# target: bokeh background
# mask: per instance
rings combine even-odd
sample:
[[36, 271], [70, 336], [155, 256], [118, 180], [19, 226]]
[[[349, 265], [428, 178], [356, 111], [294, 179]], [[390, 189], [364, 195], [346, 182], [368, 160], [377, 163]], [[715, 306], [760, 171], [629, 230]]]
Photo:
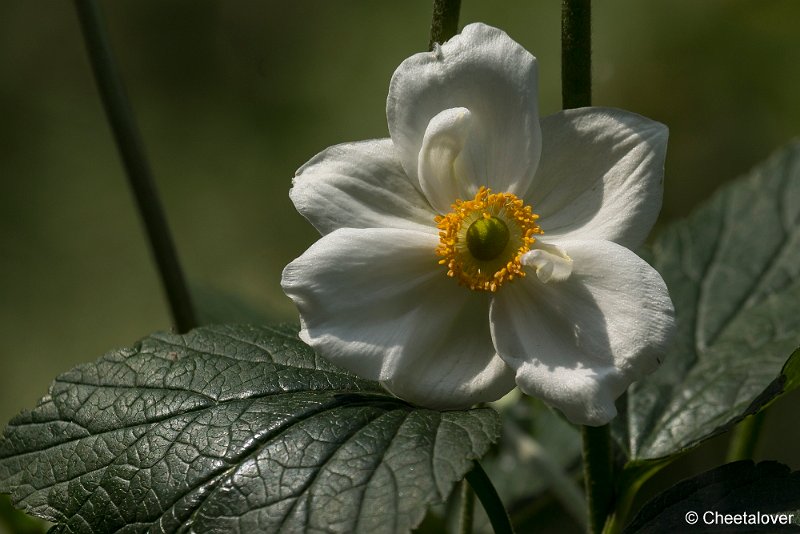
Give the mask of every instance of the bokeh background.
[[[281, 269], [317, 238], [314, 230], [294, 210], [287, 196], [294, 171], [317, 152], [335, 143], [387, 136], [385, 100], [391, 72], [406, 57], [427, 48], [431, 1], [308, 0], [304, 1], [116, 0], [102, 2], [115, 52], [126, 81], [186, 273], [207, 316], [244, 317], [243, 307], [268, 320], [295, 320], [295, 312], [279, 286]], [[43, 395], [54, 375], [170, 325], [160, 287], [93, 82], [72, 4], [67, 1], [2, 0], [0, 8], [0, 420], [5, 421]], [[800, 132], [800, 2], [793, 0], [603, 0], [594, 6], [594, 103], [635, 111], [669, 125], [671, 132], [662, 223], [684, 215], [726, 181], [736, 178]], [[461, 24], [482, 21], [502, 28], [539, 58], [540, 66], [540, 106], [544, 115], [560, 109], [560, 1], [463, 0]], [[779, 403], [769, 417], [759, 457], [774, 458], [800, 469], [800, 437], [790, 416], [800, 399], [796, 395]], [[674, 473], [690, 473], [720, 462], [718, 441], [680, 462]]]

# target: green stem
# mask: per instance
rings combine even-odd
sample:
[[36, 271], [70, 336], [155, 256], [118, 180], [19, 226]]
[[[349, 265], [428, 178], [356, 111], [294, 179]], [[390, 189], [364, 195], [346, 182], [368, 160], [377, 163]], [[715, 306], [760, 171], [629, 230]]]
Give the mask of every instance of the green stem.
[[584, 479], [589, 511], [589, 532], [596, 534], [602, 532], [608, 517], [612, 510], [614, 490], [614, 476], [612, 464], [610, 430], [608, 424], [600, 427], [582, 426]]
[[475, 495], [474, 491], [468, 482], [462, 480], [461, 484], [462, 490], [461, 497], [461, 501], [460, 534], [471, 534], [473, 530], [474, 515]]
[[513, 534], [513, 529], [506, 510], [500, 498], [490, 480], [478, 462], [476, 461], [472, 470], [466, 475], [466, 479], [480, 501], [489, 519], [495, 534]]
[[562, 0], [562, 108], [567, 109], [591, 105], [591, 0]]
[[752, 459], [754, 455], [765, 419], [766, 415], [766, 411], [761, 411], [753, 415], [748, 417], [739, 423], [734, 430], [729, 447], [727, 455], [727, 462], [732, 462], [747, 459]]
[[433, 50], [435, 43], [443, 43], [455, 35], [458, 30], [458, 23], [461, 0], [434, 0], [433, 5], [433, 12], [430, 35], [429, 50]]
[[151, 248], [170, 307], [175, 328], [180, 333], [184, 333], [197, 325], [190, 297], [149, 165], [146, 158], [143, 145], [122, 80], [117, 70], [106, 33], [100, 11], [95, 0], [74, 0], [93, 72], [115, 140], [143, 221]]

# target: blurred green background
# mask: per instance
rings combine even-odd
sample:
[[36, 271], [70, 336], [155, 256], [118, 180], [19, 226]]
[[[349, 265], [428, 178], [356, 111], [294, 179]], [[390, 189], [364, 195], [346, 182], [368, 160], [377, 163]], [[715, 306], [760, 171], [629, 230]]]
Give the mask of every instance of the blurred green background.
[[[295, 311], [278, 286], [282, 267], [316, 239], [316, 232], [294, 210], [287, 196], [294, 170], [323, 148], [340, 142], [387, 136], [385, 101], [390, 75], [403, 58], [427, 48], [431, 1], [301, 1], [117, 0], [102, 2], [115, 51], [129, 90], [185, 270], [203, 303], [230, 294], [270, 320], [295, 320]], [[0, 418], [3, 422], [44, 395], [54, 375], [153, 332], [170, 328], [170, 322], [148, 250], [94, 85], [71, 2], [4, 0], [0, 5]], [[741, 174], [800, 132], [800, 2], [789, 0], [605, 0], [594, 4], [594, 104], [625, 108], [666, 123], [671, 131], [662, 222], [684, 215], [722, 183]], [[545, 115], [560, 108], [559, 0], [507, 1], [463, 0], [461, 25], [480, 20], [503, 29], [540, 59], [540, 108]], [[781, 402], [768, 421], [761, 455], [800, 467], [800, 436], [785, 423], [797, 396]], [[685, 471], [697, 469], [690, 457]]]

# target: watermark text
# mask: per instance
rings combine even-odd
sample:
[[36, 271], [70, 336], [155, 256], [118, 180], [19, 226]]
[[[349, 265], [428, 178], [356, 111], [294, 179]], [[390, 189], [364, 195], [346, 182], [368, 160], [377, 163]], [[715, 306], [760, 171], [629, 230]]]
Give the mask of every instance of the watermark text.
[[700, 512], [690, 511], [685, 514], [685, 520], [687, 524], [692, 525], [700, 523], [707, 525], [786, 525], [793, 524], [794, 520], [795, 514], [791, 513], [768, 513], [756, 512], [724, 513], [712, 510]]

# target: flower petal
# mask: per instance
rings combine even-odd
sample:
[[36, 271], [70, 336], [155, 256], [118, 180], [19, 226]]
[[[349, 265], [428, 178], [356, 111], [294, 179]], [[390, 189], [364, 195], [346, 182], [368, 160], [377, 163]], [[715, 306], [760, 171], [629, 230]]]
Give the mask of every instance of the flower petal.
[[468, 291], [446, 276], [433, 251], [439, 239], [429, 234], [400, 229], [340, 229], [326, 235], [285, 268], [282, 280], [283, 289], [299, 308], [302, 328], [300, 337], [324, 357], [364, 378], [383, 381], [389, 390], [411, 402], [438, 409], [463, 408], [478, 402], [496, 400], [514, 387], [513, 373], [495, 353], [488, 327], [488, 301], [486, 296]]
[[391, 137], [398, 149], [403, 166], [411, 180], [418, 180], [418, 160], [425, 133], [432, 119], [443, 111], [453, 108], [467, 108], [473, 116], [471, 131], [462, 155], [464, 179], [471, 181], [474, 189], [483, 184], [496, 191], [519, 193], [526, 191], [538, 164], [541, 146], [537, 98], [538, 77], [536, 59], [501, 30], [481, 24], [469, 24], [461, 33], [431, 52], [417, 54], [405, 60], [396, 70], [391, 80], [387, 102], [387, 118]]
[[290, 196], [297, 209], [323, 235], [341, 227], [360, 228], [382, 227], [409, 229], [436, 234], [437, 230], [434, 221], [435, 214], [426, 200], [410, 182], [398, 160], [392, 141], [388, 138], [336, 145], [318, 154], [297, 171]]
[[655, 221], [661, 206], [663, 177], [668, 131], [664, 125], [633, 113], [611, 108], [584, 108], [563, 111], [541, 119], [543, 145], [541, 163], [525, 199], [540, 216], [539, 224], [549, 238], [599, 239], [612, 241], [634, 249], [642, 244]]
[[421, 189], [434, 209], [440, 213], [447, 213], [456, 198], [471, 198], [474, 194], [472, 182], [468, 180], [464, 183], [465, 172], [463, 168], [462, 152], [469, 135], [472, 116], [467, 108], [452, 108], [439, 113], [430, 122], [424, 136], [422, 146], [419, 152], [418, 173]]
[[559, 409], [575, 424], [604, 425], [616, 415], [615, 400], [628, 386], [656, 368], [665, 352], [674, 327], [674, 310], [664, 282], [654, 269], [628, 249], [611, 242], [567, 240], [558, 243], [573, 260], [572, 274], [567, 280], [542, 283], [536, 276], [527, 276], [499, 292], [494, 298], [490, 312], [493, 340], [500, 355], [516, 372], [516, 382], [522, 391], [542, 399]]
[[383, 385], [395, 395], [418, 404], [439, 409], [455, 409], [466, 408], [479, 402], [487, 402], [499, 399], [515, 387], [514, 373], [496, 353], [491, 338], [488, 316], [488, 295], [468, 291], [449, 278], [437, 283], [439, 291], [425, 294], [429, 300], [424, 307], [419, 307], [412, 336], [418, 338], [423, 323], [431, 333], [424, 339], [412, 342], [413, 347], [396, 359], [389, 373], [390, 377], [383, 380]]
[[546, 283], [553, 281], [563, 281], [567, 279], [571, 276], [573, 262], [563, 249], [555, 245], [546, 243], [539, 238], [532, 246], [530, 251], [524, 254], [521, 259], [521, 263], [526, 266], [534, 268], [537, 276], [541, 282]]

